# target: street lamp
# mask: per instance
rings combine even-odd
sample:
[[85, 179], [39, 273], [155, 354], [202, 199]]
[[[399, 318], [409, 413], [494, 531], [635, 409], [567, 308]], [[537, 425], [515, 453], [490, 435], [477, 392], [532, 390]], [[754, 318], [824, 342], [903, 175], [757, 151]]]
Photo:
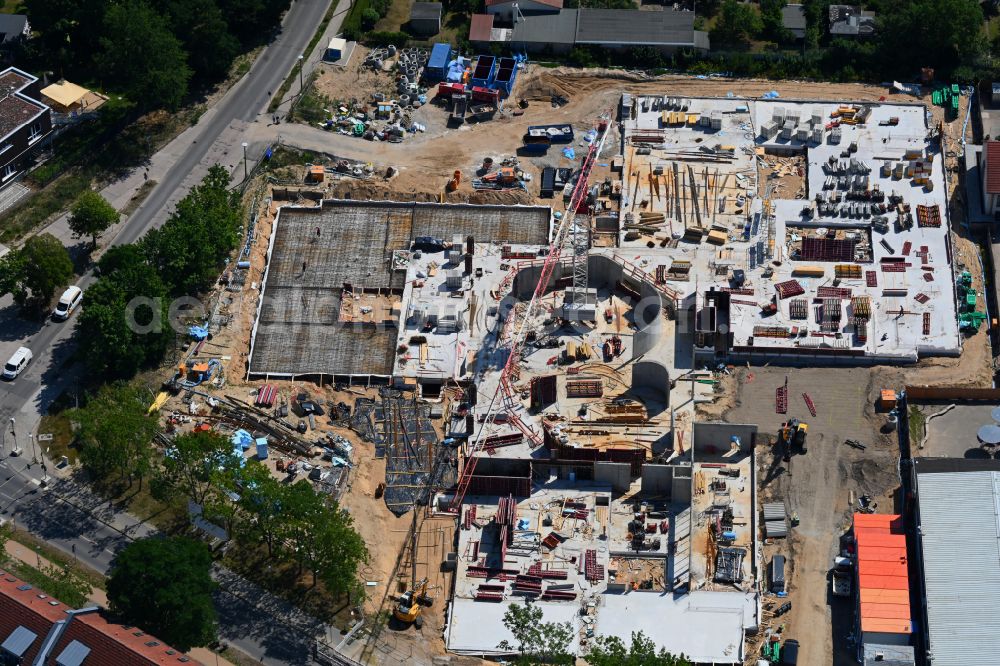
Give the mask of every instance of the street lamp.
[[304, 87], [303, 80], [303, 64], [304, 58], [303, 54], [298, 56], [299, 71], [300, 89], [299, 94], [302, 95]]
[[248, 176], [247, 157], [247, 149], [249, 144], [247, 142], [243, 142], [242, 145], [243, 152], [244, 170], [244, 180], [247, 180]]

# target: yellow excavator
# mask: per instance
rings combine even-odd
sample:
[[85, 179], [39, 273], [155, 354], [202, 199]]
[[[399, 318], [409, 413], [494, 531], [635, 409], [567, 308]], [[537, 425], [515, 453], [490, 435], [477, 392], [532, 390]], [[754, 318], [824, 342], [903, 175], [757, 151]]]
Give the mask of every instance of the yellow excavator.
[[797, 419], [793, 418], [781, 426], [779, 433], [779, 440], [782, 446], [783, 455], [784, 461], [789, 461], [791, 456], [795, 454], [806, 454], [806, 442], [808, 431], [808, 425]]
[[433, 603], [433, 599], [427, 595], [428, 579], [423, 578], [398, 598], [396, 607], [394, 611], [394, 617], [401, 622], [414, 624], [418, 629], [422, 628], [423, 621], [421, 615], [423, 607], [430, 607]]

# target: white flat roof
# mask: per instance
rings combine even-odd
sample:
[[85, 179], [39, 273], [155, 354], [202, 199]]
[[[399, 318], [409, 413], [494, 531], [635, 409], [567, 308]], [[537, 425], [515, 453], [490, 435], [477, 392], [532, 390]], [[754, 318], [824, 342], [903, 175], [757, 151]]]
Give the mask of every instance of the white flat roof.
[[[503, 617], [511, 603], [523, 603], [519, 600], [508, 603], [479, 602], [469, 599], [455, 598], [452, 604], [449, 622], [446, 632], [446, 639], [448, 650], [453, 652], [473, 655], [510, 654], [511, 652], [497, 648], [498, 644], [505, 640], [516, 647], [517, 642], [513, 635], [503, 624]], [[569, 622], [573, 628], [574, 638], [569, 648], [574, 654], [578, 650], [579, 616], [579, 604], [562, 602], [533, 602], [533, 606], [543, 609], [542, 622]]]
[[629, 644], [632, 632], [641, 631], [659, 647], [675, 654], [683, 654], [694, 663], [735, 664], [744, 662], [743, 642], [744, 628], [755, 626], [756, 604], [753, 593], [707, 591], [695, 591], [682, 596], [644, 592], [603, 595], [594, 630], [597, 635], [616, 636]]

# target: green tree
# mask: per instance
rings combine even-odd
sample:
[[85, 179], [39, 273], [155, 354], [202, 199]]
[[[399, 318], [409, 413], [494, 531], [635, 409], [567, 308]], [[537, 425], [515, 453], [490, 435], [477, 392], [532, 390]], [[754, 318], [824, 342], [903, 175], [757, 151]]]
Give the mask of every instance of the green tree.
[[143, 480], [148, 477], [153, 467], [152, 454], [152, 441], [159, 429], [156, 419], [147, 414], [148, 403], [147, 392], [123, 383], [103, 385], [98, 393], [72, 415], [79, 424], [77, 439], [80, 448], [80, 458], [85, 468], [100, 479], [108, 479], [117, 473], [119, 479], [128, 481], [130, 486], [137, 479], [141, 488]]
[[99, 236], [119, 220], [120, 215], [100, 194], [92, 190], [86, 190], [72, 206], [68, 224], [75, 237], [90, 236], [92, 240], [92, 247], [96, 249]]
[[725, 0], [722, 4], [714, 27], [711, 32], [711, 38], [714, 43], [731, 46], [738, 46], [759, 35], [763, 27], [760, 15], [753, 5], [740, 3], [735, 0]]
[[125, 0], [110, 5], [105, 16], [97, 63], [100, 70], [108, 73], [112, 84], [117, 86], [142, 110], [159, 108], [176, 109], [186, 95], [191, 72], [187, 64], [187, 56], [178, 40], [170, 31], [167, 21], [143, 0]]
[[211, 595], [216, 586], [210, 575], [211, 555], [207, 545], [182, 537], [160, 538], [152, 537], [133, 542], [117, 555], [108, 582], [107, 594], [111, 609], [125, 620], [162, 639], [175, 648], [186, 651], [192, 647], [208, 645], [216, 639], [216, 616]]
[[171, 486], [178, 489], [200, 505], [204, 505], [212, 491], [218, 473], [236, 465], [237, 462], [230, 439], [214, 431], [198, 431], [177, 436], [166, 453], [163, 462], [163, 479]]
[[181, 42], [187, 54], [187, 63], [192, 71], [194, 80], [202, 84], [216, 81], [226, 76], [232, 63], [240, 48], [239, 41], [230, 33], [229, 28], [216, 0], [168, 0], [163, 9], [173, 33]]
[[175, 295], [190, 295], [205, 289], [216, 280], [220, 268], [239, 241], [242, 218], [242, 209], [237, 195], [228, 190], [229, 176], [221, 166], [215, 164], [199, 185], [177, 204], [175, 211], [163, 226], [148, 233], [141, 242], [144, 253], [155, 270], [168, 281], [168, 291]]
[[782, 9], [787, 4], [785, 0], [760, 0], [760, 13], [762, 28], [762, 33], [765, 38], [775, 42], [782, 43], [791, 41], [792, 37], [791, 32], [783, 26], [783, 14]]
[[983, 31], [983, 14], [978, 0], [896, 0], [878, 15], [878, 38], [880, 45], [880, 61], [888, 75], [911, 76], [922, 66], [934, 67], [940, 75], [949, 73], [958, 65], [975, 65], [986, 50], [986, 41]]
[[572, 626], [568, 623], [542, 622], [543, 612], [541, 608], [526, 601], [523, 605], [514, 603], [510, 605], [503, 618], [504, 625], [514, 637], [516, 646], [505, 640], [498, 645], [499, 649], [516, 651], [519, 655], [515, 663], [519, 666], [533, 666], [540, 664], [570, 665], [576, 662], [569, 649], [574, 634]]
[[88, 290], [77, 325], [77, 336], [85, 362], [92, 372], [103, 377], [130, 377], [142, 368], [157, 364], [161, 361], [173, 338], [173, 331], [166, 325], [168, 304], [166, 298], [166, 288], [154, 268], [149, 265], [136, 245], [112, 247], [101, 259], [97, 268], [98, 279]]
[[22, 4], [33, 31], [37, 36], [33, 41], [40, 42], [38, 51], [46, 57], [46, 61], [61, 75], [73, 75], [84, 72], [88, 77], [93, 76], [93, 57], [97, 52], [100, 37], [103, 31], [103, 22], [106, 8], [109, 4], [107, 0], [23, 0]]
[[236, 491], [240, 495], [239, 503], [241, 517], [237, 521], [235, 527], [243, 538], [250, 541], [264, 541], [270, 558], [274, 556], [287, 531], [287, 522], [285, 512], [286, 492], [287, 486], [280, 483], [273, 477], [268, 469], [255, 460], [249, 460], [237, 476], [238, 484]]
[[39, 313], [47, 310], [57, 290], [66, 286], [73, 275], [73, 264], [65, 247], [52, 234], [44, 233], [29, 238], [21, 248], [10, 251], [0, 259], [0, 295], [11, 294], [17, 304], [23, 308]]
[[344, 593], [352, 590], [356, 581], [357, 567], [368, 560], [368, 553], [362, 538], [353, 528], [351, 516], [340, 509], [335, 501], [327, 505], [323, 496], [317, 494], [310, 483], [296, 483], [286, 487], [282, 504], [286, 518], [284, 526], [284, 540], [288, 545], [288, 552], [298, 564], [300, 576], [305, 568], [312, 573], [313, 585], [321, 579], [329, 592]]
[[615, 636], [599, 636], [586, 656], [586, 662], [592, 666], [692, 666], [691, 662], [683, 656], [673, 656], [664, 649], [657, 651], [655, 643], [641, 631], [632, 633], [631, 644], [627, 647], [621, 639]]

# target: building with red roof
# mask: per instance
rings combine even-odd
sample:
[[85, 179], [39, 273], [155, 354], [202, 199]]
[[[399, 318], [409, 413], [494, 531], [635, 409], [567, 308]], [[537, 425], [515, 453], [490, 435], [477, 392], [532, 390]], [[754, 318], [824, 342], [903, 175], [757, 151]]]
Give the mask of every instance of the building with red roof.
[[983, 208], [984, 212], [989, 215], [995, 215], [1000, 212], [1000, 141], [986, 141], [982, 151], [981, 164]]
[[74, 609], [4, 571], [0, 571], [0, 663], [30, 664], [41, 666], [137, 666], [195, 664], [200, 663], [138, 629], [114, 622], [104, 609], [97, 607]]
[[854, 532], [856, 547], [857, 614], [860, 644], [891, 645], [910, 645], [913, 632], [906, 538], [904, 533], [902, 516], [881, 514], [856, 514], [854, 516]]

